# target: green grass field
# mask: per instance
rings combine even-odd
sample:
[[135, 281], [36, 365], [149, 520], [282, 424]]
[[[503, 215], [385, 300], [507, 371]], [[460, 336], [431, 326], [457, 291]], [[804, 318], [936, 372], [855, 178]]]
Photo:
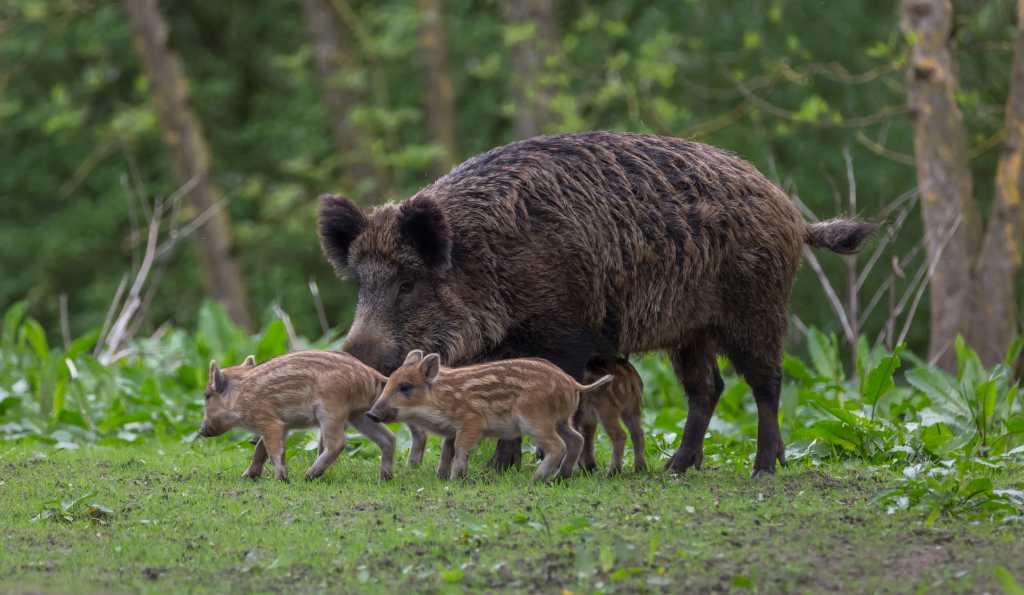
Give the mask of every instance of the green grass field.
[[[89, 446], [63, 451], [34, 444], [0, 444], [0, 500], [4, 521], [4, 552], [0, 562], [0, 590], [14, 592], [109, 592], [138, 591], [264, 592], [281, 590], [367, 592], [484, 590], [558, 592], [632, 591], [885, 592], [1001, 591], [998, 567], [1024, 578], [1024, 533], [1018, 525], [942, 517], [929, 526], [917, 512], [889, 513], [871, 499], [896, 479], [891, 471], [851, 465], [791, 465], [774, 477], [753, 479], [734, 465], [717, 465], [678, 478], [657, 471], [616, 477], [580, 476], [559, 485], [533, 485], [526, 468], [499, 475], [485, 469], [486, 447], [475, 454], [467, 482], [443, 482], [433, 477], [436, 443], [419, 470], [398, 463], [394, 481], [378, 484], [374, 456], [343, 456], [321, 481], [309, 482], [242, 481], [249, 451], [222, 441], [181, 443], [153, 441], [141, 446]], [[312, 461], [312, 453], [295, 451], [288, 464], [294, 478]], [[997, 483], [1020, 483], [1020, 469], [1001, 475]], [[69, 500], [67, 511], [54, 501]], [[51, 517], [32, 519], [50, 509]]]

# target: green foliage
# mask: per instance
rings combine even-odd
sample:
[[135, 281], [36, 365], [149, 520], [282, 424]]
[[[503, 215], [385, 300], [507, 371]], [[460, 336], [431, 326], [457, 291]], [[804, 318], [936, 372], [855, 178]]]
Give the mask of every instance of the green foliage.
[[[695, 138], [736, 151], [800, 196], [818, 216], [835, 214], [833, 185], [846, 177], [840, 147], [850, 146], [858, 179], [859, 210], [870, 218], [891, 197], [914, 186], [913, 170], [874, 154], [857, 140], [861, 134], [898, 153], [912, 153], [911, 123], [903, 114], [864, 126], [847, 127], [852, 120], [905, 104], [901, 68], [906, 46], [890, 2], [831, 3], [825, 11], [818, 0], [753, 0], [738, 10], [733, 2], [618, 1], [559, 5], [560, 52], [550, 62], [552, 131], [599, 129], [645, 131]], [[191, 101], [210, 143], [214, 178], [222, 189], [234, 228], [236, 249], [256, 311], [276, 302], [290, 312], [300, 333], [320, 332], [306, 285], [318, 279], [331, 322], [346, 327], [355, 301], [351, 286], [337, 282], [320, 254], [315, 235], [315, 196], [336, 190], [372, 204], [406, 198], [433, 178], [437, 153], [423, 111], [426, 90], [417, 32], [421, 17], [414, 3], [397, 0], [330, 3], [345, 10], [353, 54], [338, 82], [359, 97], [348, 117], [368, 139], [359, 150], [382, 174], [375, 179], [340, 183], [353, 156], [337, 154], [306, 27], [293, 0], [269, 0], [255, 12], [234, 4], [185, 0], [160, 5], [169, 23], [170, 45], [181, 55], [190, 84]], [[4, 5], [0, 57], [0, 150], [6, 165], [0, 173], [0, 308], [26, 296], [31, 314], [57, 339], [58, 295], [69, 295], [72, 335], [99, 326], [121, 277], [138, 259], [148, 200], [171, 194], [178, 186], [121, 6], [108, 2], [12, 0]], [[507, 26], [497, 4], [455, 0], [444, 5], [460, 159], [516, 139], [509, 45], [535, 39], [534, 26]], [[1010, 0], [961, 7], [957, 21], [960, 98], [974, 146], [984, 146], [1000, 127], [1008, 82], [1010, 52], [989, 50], [1012, 40], [1014, 8]], [[203, 295], [195, 255], [187, 241], [170, 259], [141, 330], [147, 333], [169, 319], [180, 326], [194, 327]], [[815, 278], [804, 271], [793, 294], [803, 321], [834, 331], [835, 320]], [[989, 196], [997, 151], [987, 150], [973, 158], [978, 197]], [[890, 249], [903, 255], [921, 234], [914, 218]], [[908, 338], [909, 347], [922, 352], [927, 329], [918, 323]], [[863, 328], [877, 333], [884, 317], [880, 307]], [[821, 262], [829, 272], [839, 272], [842, 260], [826, 255]], [[873, 294], [882, 275], [872, 275], [863, 291]]]

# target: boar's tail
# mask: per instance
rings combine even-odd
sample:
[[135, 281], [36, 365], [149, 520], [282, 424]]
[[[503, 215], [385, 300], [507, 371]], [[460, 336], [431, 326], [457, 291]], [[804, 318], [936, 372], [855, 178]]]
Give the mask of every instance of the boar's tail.
[[585, 393], [593, 391], [609, 383], [613, 380], [613, 375], [604, 375], [596, 381], [590, 384], [586, 385], [581, 385], [577, 383], [577, 386], [581, 393]]
[[878, 225], [874, 223], [859, 221], [855, 219], [833, 219], [825, 221], [807, 224], [804, 241], [810, 246], [820, 248], [827, 248], [839, 254], [853, 254], [859, 250], [863, 242], [877, 230]]

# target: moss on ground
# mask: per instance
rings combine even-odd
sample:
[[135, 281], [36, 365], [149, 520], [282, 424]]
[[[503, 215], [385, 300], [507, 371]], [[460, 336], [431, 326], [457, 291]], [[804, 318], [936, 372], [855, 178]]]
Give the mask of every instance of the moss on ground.
[[[944, 518], [927, 527], [912, 513], [889, 514], [871, 498], [895, 480], [889, 471], [842, 465], [785, 468], [775, 478], [753, 479], [728, 464], [676, 477], [657, 472], [612, 478], [583, 476], [557, 485], [532, 485], [529, 468], [498, 475], [484, 469], [484, 452], [473, 457], [470, 480], [456, 484], [435, 479], [430, 466], [438, 453], [429, 450], [424, 468], [410, 469], [399, 463], [394, 481], [378, 485], [375, 458], [343, 456], [321, 481], [281, 484], [266, 478], [256, 483], [239, 479], [249, 453], [218, 441], [186, 445], [171, 443], [42, 451], [39, 445], [0, 445], [0, 499], [4, 520], [4, 552], [0, 560], [0, 590], [18, 592], [146, 591], [257, 592], [292, 590], [371, 592], [472, 590], [559, 591], [706, 591], [815, 592], [1000, 591], [992, 569], [1000, 565], [1024, 579], [1024, 534], [1019, 527]], [[75, 520], [33, 519], [55, 499], [72, 499], [95, 490], [70, 512]], [[299, 478], [313, 455], [300, 451], [289, 462], [292, 477]], [[90, 511], [102, 520], [89, 519], [89, 503], [109, 507]]]

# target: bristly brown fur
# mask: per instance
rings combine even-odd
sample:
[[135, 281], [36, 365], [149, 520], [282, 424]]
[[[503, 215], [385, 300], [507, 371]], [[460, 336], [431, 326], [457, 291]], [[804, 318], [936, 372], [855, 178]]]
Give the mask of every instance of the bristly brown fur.
[[724, 352], [752, 386], [767, 429], [754, 467], [768, 472], [782, 456], [777, 424], [769, 419], [777, 406], [781, 356], [790, 293], [805, 242], [842, 251], [854, 250], [869, 232], [865, 224], [846, 222], [809, 227], [789, 197], [750, 164], [728, 151], [695, 142], [651, 135], [593, 132], [536, 137], [507, 145], [472, 158], [415, 195], [406, 205], [429, 198], [443, 216], [443, 222], [433, 219], [441, 236], [451, 233], [450, 268], [441, 272], [401, 230], [399, 206], [385, 204], [369, 213], [365, 229], [342, 250], [326, 250], [328, 256], [344, 252], [360, 284], [360, 305], [345, 349], [386, 373], [396, 368], [406, 350], [418, 345], [439, 353], [448, 366], [526, 355], [546, 358], [579, 379], [591, 357], [667, 350], [692, 403], [682, 447], [669, 466], [678, 471], [699, 463], [702, 457], [701, 440], [720, 391], [715, 355]]

